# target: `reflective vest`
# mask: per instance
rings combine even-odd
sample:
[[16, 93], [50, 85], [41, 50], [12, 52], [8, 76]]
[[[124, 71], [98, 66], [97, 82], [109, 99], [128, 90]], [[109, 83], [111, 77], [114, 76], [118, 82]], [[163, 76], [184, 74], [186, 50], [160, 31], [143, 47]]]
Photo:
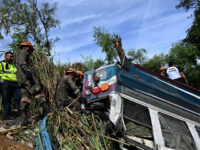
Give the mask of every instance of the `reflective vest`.
[[3, 80], [8, 81], [17, 82], [17, 79], [16, 74], [17, 70], [16, 66], [12, 63], [10, 64], [3, 61], [0, 63], [0, 76]]

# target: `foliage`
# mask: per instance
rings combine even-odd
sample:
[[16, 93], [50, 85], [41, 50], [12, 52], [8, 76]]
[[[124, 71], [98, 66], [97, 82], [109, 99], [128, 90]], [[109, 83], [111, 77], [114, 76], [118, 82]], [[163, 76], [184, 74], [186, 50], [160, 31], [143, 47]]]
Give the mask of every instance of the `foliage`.
[[183, 40], [187, 45], [190, 44], [195, 45], [199, 50], [200, 52], [200, 41], [199, 43], [200, 39], [200, 5], [199, 8], [195, 10], [194, 15], [195, 17], [193, 18], [195, 18], [193, 22], [191, 27], [187, 30], [187, 35], [185, 39]]
[[37, 1], [38, 0], [28, 0], [23, 3], [22, 1], [18, 0], [2, 0], [0, 4], [0, 27], [1, 31], [0, 33], [0, 37], [3, 38], [3, 30], [6, 35], [8, 35], [14, 33], [19, 33], [30, 40], [33, 40], [38, 48], [39, 49], [45, 49], [49, 56], [50, 54], [50, 50], [54, 41], [52, 40], [54, 39], [49, 39], [49, 35], [50, 29], [54, 28], [59, 24], [58, 20], [54, 18], [56, 9], [56, 4], [55, 2], [52, 6], [47, 2], [43, 3], [39, 5]]
[[95, 149], [96, 150], [105, 149], [109, 149], [110, 141], [104, 137], [103, 128], [104, 126], [100, 119], [92, 114], [87, 116], [83, 114], [83, 115], [78, 114], [80, 113], [74, 113], [70, 115], [66, 110], [62, 111], [56, 111], [50, 115], [48, 122], [48, 130], [52, 138], [56, 138], [59, 143], [60, 147], [60, 149], [66, 148], [67, 149], [86, 149], [91, 150]]
[[200, 5], [200, 1], [198, 0], [179, 0], [180, 2], [177, 6], [176, 4], [176, 8], [181, 8], [182, 6], [185, 10], [186, 8], [186, 12], [187, 11], [192, 8], [198, 8]]
[[193, 9], [194, 11], [194, 15], [193, 13], [194, 19], [192, 25], [187, 31], [187, 35], [185, 39], [183, 40], [186, 45], [191, 45], [191, 44], [196, 46], [200, 52], [200, 43], [199, 45], [200, 37], [200, 29], [199, 31], [200, 27], [200, 1], [198, 0], [180, 0], [180, 2], [176, 7], [176, 8], [180, 8], [182, 7], [188, 11], [189, 9]]
[[111, 64], [114, 63], [114, 59], [116, 59], [117, 55], [117, 53], [115, 49], [115, 44], [113, 42], [115, 39], [114, 35], [112, 35], [106, 31], [102, 28], [98, 28], [94, 27], [94, 33], [93, 37], [95, 38], [94, 40], [98, 46], [100, 46], [102, 48], [102, 52], [105, 52], [106, 54], [106, 58], [107, 64]]
[[170, 49], [169, 54], [167, 60], [167, 61], [171, 61], [170, 60], [175, 62], [177, 66], [182, 66], [183, 69], [186, 70], [192, 66], [196, 66], [198, 63], [199, 55], [200, 51], [199, 53], [195, 46], [185, 46], [181, 44], [177, 44], [175, 45]]
[[85, 67], [82, 68], [84, 72], [85, 71], [89, 70], [93, 68], [97, 68], [103, 65], [104, 65], [104, 61], [101, 59], [94, 60], [92, 57], [93, 56], [88, 56], [84, 57], [82, 56], [84, 60], [83, 62], [83, 66]]
[[146, 55], [147, 51], [146, 50], [141, 48], [141, 49], [134, 50], [134, 49], [128, 51], [127, 55], [129, 56], [128, 59], [134, 63], [139, 64], [141, 65], [145, 63], [146, 59], [145, 53]]
[[167, 63], [166, 59], [166, 55], [162, 53], [158, 55], [155, 55], [144, 63], [143, 66], [143, 67], [147, 68], [152, 71], [158, 73], [160, 73], [160, 68], [161, 66], [165, 66]]

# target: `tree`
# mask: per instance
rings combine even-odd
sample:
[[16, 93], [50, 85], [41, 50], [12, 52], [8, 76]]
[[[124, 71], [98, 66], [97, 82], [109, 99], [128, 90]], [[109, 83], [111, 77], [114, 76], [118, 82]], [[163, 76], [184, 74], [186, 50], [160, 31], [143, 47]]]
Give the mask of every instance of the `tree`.
[[95, 38], [94, 40], [98, 46], [100, 46], [102, 48], [102, 52], [105, 52], [106, 54], [106, 58], [107, 64], [111, 64], [114, 63], [114, 59], [118, 58], [117, 57], [117, 53], [115, 47], [115, 45], [113, 41], [116, 39], [114, 35], [112, 35], [106, 31], [102, 28], [98, 28], [94, 27], [94, 32], [93, 37]]
[[193, 22], [191, 27], [187, 30], [187, 35], [185, 39], [183, 40], [187, 45], [190, 44], [195, 45], [199, 50], [200, 52], [200, 6], [199, 8], [195, 10], [194, 15], [195, 17], [193, 18], [195, 18]]
[[47, 2], [43, 3], [42, 2], [40, 6], [37, 1], [38, 0], [28, 0], [24, 2], [24, 3], [19, 0], [2, 0], [0, 4], [0, 37], [4, 39], [4, 32], [6, 36], [8, 35], [12, 35], [12, 33], [18, 33], [26, 37], [30, 40], [32, 40], [36, 43], [36, 47], [40, 49], [45, 49], [49, 56], [50, 55], [51, 55], [50, 51], [52, 47], [53, 43], [58, 39], [54, 39], [54, 40], [49, 38], [49, 33], [50, 29], [55, 28], [59, 23], [60, 22], [56, 19], [54, 17], [56, 9], [56, 4], [55, 2], [52, 6]]
[[180, 8], [183, 7], [187, 12], [190, 9], [194, 9], [194, 15], [193, 13], [194, 19], [192, 25], [187, 31], [187, 35], [185, 39], [183, 41], [185, 45], [195, 45], [198, 49], [200, 52], [200, 42], [199, 44], [200, 38], [200, 0], [180, 0], [180, 2], [176, 7], [176, 8]]
[[198, 61], [200, 57], [199, 58], [200, 53], [195, 46], [185, 46], [180, 43], [175, 45], [170, 49], [167, 60], [168, 62], [170, 61], [174, 61], [176, 64], [177, 65], [181, 67], [182, 69], [186, 70], [192, 66], [194, 66], [198, 65]]
[[146, 56], [145, 55], [147, 52], [145, 49], [141, 48], [136, 50], [135, 49], [129, 50], [127, 54], [129, 56], [128, 59], [134, 63], [139, 64], [141, 65], [145, 63], [146, 59]]
[[162, 53], [158, 55], [155, 55], [144, 63], [143, 66], [143, 67], [147, 68], [152, 71], [158, 73], [160, 73], [160, 68], [161, 66], [165, 66], [167, 64], [166, 57], [168, 55], [166, 55]]
[[93, 68], [95, 68], [93, 69], [99, 68], [99, 67], [104, 65], [104, 60], [100, 59], [94, 60], [92, 57], [92, 56], [83, 57], [82, 55], [83, 58], [84, 60], [82, 64], [83, 64], [82, 71], [84, 71], [82, 72], [87, 71]]
[[200, 5], [200, 0], [179, 0], [180, 2], [177, 6], [176, 4], [176, 8], [181, 8], [182, 7], [186, 9], [186, 11], [187, 11], [192, 8], [196, 8], [195, 9], [199, 7]]

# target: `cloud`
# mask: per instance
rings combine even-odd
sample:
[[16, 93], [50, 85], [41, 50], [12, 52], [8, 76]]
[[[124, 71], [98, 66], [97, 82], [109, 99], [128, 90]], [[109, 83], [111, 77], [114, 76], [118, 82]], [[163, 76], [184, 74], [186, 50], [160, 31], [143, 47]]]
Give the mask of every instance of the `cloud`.
[[[54, 0], [51, 2], [58, 2], [58, 9], [57, 16], [61, 21], [61, 25], [59, 29], [52, 30], [51, 35], [53, 37], [57, 36], [60, 37], [60, 41], [55, 44], [54, 50], [59, 53], [64, 53], [67, 55], [72, 56], [73, 51], [75, 53], [77, 58], [82, 59], [79, 57], [83, 52], [84, 48], [84, 54], [91, 54], [89, 53], [98, 47], [94, 44], [93, 33], [93, 27], [103, 27], [111, 33], [115, 33], [119, 34], [122, 38], [124, 49], [137, 48], [143, 48], [147, 49], [148, 53], [153, 54], [157, 54], [162, 52], [166, 52], [171, 46], [171, 44], [180, 40], [184, 38], [186, 34], [185, 31], [190, 27], [192, 20], [187, 18], [188, 14], [192, 12], [187, 13], [183, 10], [179, 9], [175, 9], [175, 5], [179, 2], [171, 0], [167, 1], [159, 0], [150, 1], [152, 0], [109, 0], [105, 1], [99, 0], [80, 0], [72, 1], [60, 0], [58, 1]], [[97, 52], [102, 52], [99, 48]]]
[[85, 21], [90, 20], [95, 18], [96, 19], [99, 17], [101, 17], [100, 13], [99, 15], [91, 14], [90, 15], [84, 16], [82, 16], [75, 18], [72, 19], [72, 18], [68, 20], [64, 20], [61, 25], [62, 28], [63, 26], [63, 28], [68, 25], [73, 24], [78, 24], [76, 23], [80, 24]]

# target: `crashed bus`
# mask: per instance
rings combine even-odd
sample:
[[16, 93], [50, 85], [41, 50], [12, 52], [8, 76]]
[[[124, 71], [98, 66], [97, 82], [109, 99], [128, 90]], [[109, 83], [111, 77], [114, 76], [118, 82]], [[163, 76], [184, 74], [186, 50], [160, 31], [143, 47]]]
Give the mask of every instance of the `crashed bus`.
[[86, 107], [91, 110], [101, 113], [110, 120], [114, 126], [115, 130], [121, 133], [119, 138], [121, 139], [136, 149], [140, 149], [149, 150], [153, 149], [164, 150], [200, 150], [200, 91], [186, 85], [162, 76], [156, 73], [154, 73], [136, 64], [131, 63], [125, 56], [124, 52], [120, 46], [118, 52], [121, 60], [121, 64], [116, 64], [105, 66], [95, 69], [90, 70], [84, 73], [83, 89], [82, 94], [85, 100], [84, 102]]

